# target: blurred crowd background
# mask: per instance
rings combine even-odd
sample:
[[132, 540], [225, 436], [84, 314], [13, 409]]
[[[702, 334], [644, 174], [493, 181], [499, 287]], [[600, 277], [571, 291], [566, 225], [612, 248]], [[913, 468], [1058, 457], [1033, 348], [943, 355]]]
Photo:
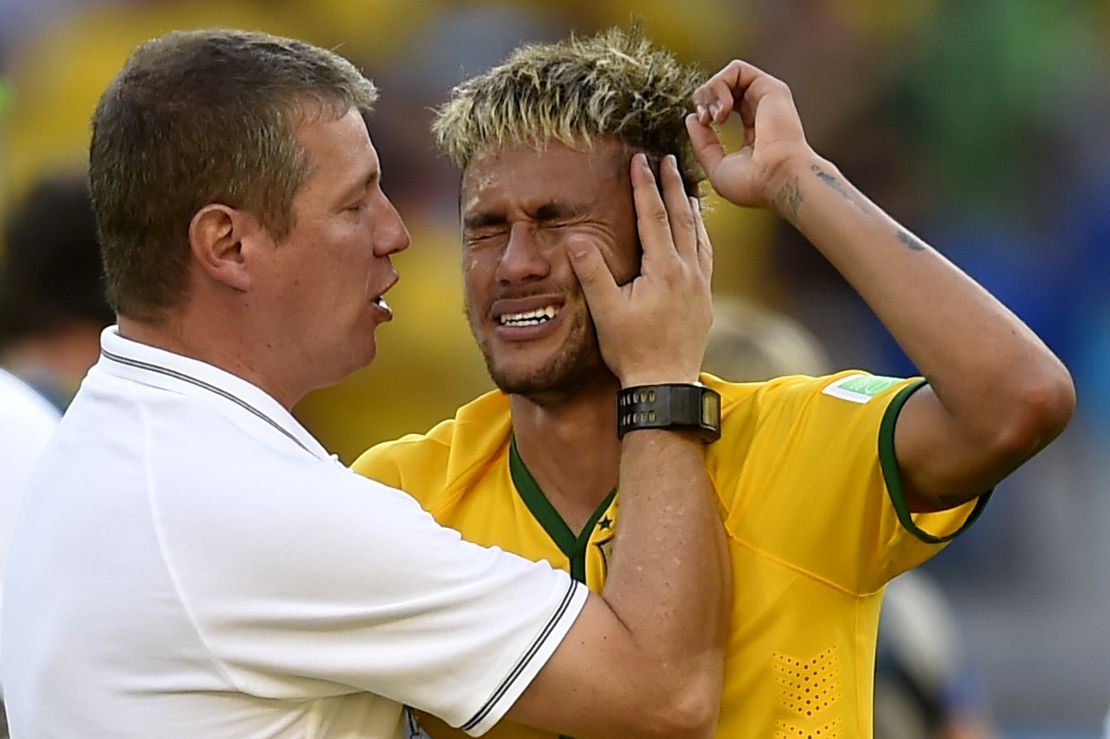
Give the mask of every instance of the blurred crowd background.
[[[379, 359], [337, 388], [313, 394], [296, 410], [308, 426], [347, 462], [372, 443], [429, 426], [490, 385], [465, 325], [458, 272], [457, 171], [434, 151], [428, 129], [432, 110], [463, 77], [488, 69], [518, 43], [592, 32], [639, 16], [649, 36], [710, 73], [735, 56], [750, 60], [790, 83], [811, 143], [884, 208], [967, 270], [1021, 315], [1070, 366], [1080, 395], [1078, 416], [1060, 440], [1001, 486], [982, 521], [926, 568], [948, 602], [966, 668], [958, 690], [985, 710], [1003, 737], [1099, 737], [1110, 698], [1110, 357], [1110, 4], [1105, 0], [651, 0], [490, 1], [286, 0], [0, 0], [0, 217], [13, 210], [46, 182], [82, 177], [91, 111], [98, 96], [136, 43], [175, 28], [234, 26], [290, 35], [336, 49], [365, 69], [383, 91], [371, 132], [383, 162], [384, 186], [411, 227], [413, 246], [395, 260], [402, 278], [389, 296], [396, 320], [378, 331]], [[832, 368], [861, 367], [883, 374], [911, 374], [915, 371], [854, 293], [792, 229], [767, 214], [725, 207], [710, 197], [709, 225], [718, 258], [714, 290], [783, 319], [779, 333], [801, 331]], [[32, 323], [44, 311], [21, 279], [0, 276], [2, 325]], [[87, 217], [65, 199], [48, 200], [38, 222], [58, 226]], [[46, 384], [59, 396], [79, 380], [58, 369]], [[724, 325], [757, 320], [746, 310], [722, 314]], [[69, 295], [63, 278], [52, 277], [45, 284]], [[0, 363], [18, 355], [10, 345], [0, 345]]]

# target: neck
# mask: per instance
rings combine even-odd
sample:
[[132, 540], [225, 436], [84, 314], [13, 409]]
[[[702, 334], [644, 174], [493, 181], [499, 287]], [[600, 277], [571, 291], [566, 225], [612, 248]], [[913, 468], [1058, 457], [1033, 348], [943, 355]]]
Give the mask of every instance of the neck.
[[577, 534], [603, 500], [617, 486], [620, 463], [620, 444], [616, 436], [616, 396], [620, 384], [608, 375], [604, 381], [599, 381], [558, 402], [540, 405], [519, 394], [510, 396], [514, 433], [521, 458], [538, 485], [566, 523]]
[[231, 316], [220, 317], [216, 320], [202, 320], [187, 309], [171, 312], [157, 322], [142, 321], [119, 316], [119, 335], [131, 340], [204, 362], [230, 373], [264, 390], [290, 412], [309, 389], [298, 390], [296, 383], [285, 377], [282, 366], [293, 367], [297, 362], [276, 356], [277, 361], [267, 361], [267, 353], [248, 337], [249, 331], [237, 330]]

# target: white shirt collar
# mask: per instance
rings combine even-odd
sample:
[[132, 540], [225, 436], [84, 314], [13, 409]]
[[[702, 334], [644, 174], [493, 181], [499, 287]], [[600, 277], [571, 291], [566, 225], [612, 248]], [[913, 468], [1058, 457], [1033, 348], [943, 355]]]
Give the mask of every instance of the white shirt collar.
[[101, 334], [101, 359], [97, 365], [106, 373], [144, 384], [198, 397], [217, 398], [225, 402], [230, 412], [248, 413], [265, 422], [302, 449], [321, 459], [335, 458], [274, 398], [256, 385], [211, 364], [128, 339], [119, 335], [118, 326], [108, 326]]

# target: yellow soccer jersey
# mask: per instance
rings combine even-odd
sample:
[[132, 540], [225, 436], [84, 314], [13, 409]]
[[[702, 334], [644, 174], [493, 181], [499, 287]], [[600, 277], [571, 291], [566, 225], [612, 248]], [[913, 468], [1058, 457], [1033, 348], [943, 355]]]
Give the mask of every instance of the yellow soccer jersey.
[[[853, 739], [871, 737], [874, 654], [882, 588], [892, 577], [925, 561], [974, 520], [988, 497], [945, 512], [912, 514], [906, 508], [893, 451], [893, 425], [904, 402], [924, 381], [886, 378], [850, 371], [823, 378], [792, 376], [761, 383], [729, 384], [707, 374], [701, 379], [722, 395], [722, 437], [707, 449], [707, 467], [718, 494], [728, 536], [734, 580], [734, 595], [718, 737]], [[479, 397], [424, 435], [412, 435], [371, 448], [354, 464], [355, 471], [410, 492], [440, 523], [456, 528], [469, 540], [511, 551], [570, 571], [596, 592], [602, 589], [618, 511], [618, 496], [610, 494], [578, 537], [573, 534], [545, 498], [514, 450], [508, 397], [495, 391]], [[495, 739], [555, 739], [552, 734], [503, 722], [486, 735]], [[424, 726], [435, 739], [465, 736], [428, 717]]]

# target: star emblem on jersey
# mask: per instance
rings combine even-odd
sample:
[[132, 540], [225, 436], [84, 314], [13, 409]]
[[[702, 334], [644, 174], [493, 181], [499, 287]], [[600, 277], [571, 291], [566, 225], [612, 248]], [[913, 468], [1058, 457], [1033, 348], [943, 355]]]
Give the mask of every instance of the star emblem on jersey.
[[606, 515], [601, 519], [599, 520], [597, 525], [598, 529], [603, 530], [610, 530], [614, 521]]

